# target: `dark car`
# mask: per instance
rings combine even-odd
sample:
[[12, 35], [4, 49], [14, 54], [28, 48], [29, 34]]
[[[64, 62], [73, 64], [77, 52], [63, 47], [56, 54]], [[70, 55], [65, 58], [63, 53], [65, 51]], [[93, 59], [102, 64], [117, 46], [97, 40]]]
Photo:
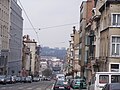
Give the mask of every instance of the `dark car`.
[[103, 88], [102, 90], [120, 90], [120, 83], [108, 83], [110, 84], [106, 84]]
[[54, 85], [53, 88], [53, 90], [70, 90], [70, 86], [68, 82], [63, 80], [57, 80]]

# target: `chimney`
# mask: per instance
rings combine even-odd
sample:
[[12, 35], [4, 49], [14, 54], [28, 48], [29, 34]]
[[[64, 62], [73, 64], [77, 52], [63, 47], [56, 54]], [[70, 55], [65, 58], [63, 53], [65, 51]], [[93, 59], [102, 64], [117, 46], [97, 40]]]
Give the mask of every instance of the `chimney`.
[[73, 34], [75, 34], [76, 28], [75, 30], [75, 26], [73, 26]]

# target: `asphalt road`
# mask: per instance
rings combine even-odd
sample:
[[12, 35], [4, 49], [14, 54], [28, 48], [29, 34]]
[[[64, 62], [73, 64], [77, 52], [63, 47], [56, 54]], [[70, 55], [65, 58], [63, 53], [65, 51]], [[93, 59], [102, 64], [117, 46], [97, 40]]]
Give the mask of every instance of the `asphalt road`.
[[26, 83], [20, 83], [12, 84], [0, 85], [0, 90], [51, 90], [51, 89], [53, 85], [54, 81], [42, 81], [38, 82]]
[[[1, 85], [0, 83], [0, 90], [52, 90], [53, 85], [55, 81], [51, 80], [53, 81], [43, 81], [28, 83], [21, 83], [11, 84]], [[74, 89], [74, 90], [79, 90], [78, 89]], [[73, 89], [71, 88], [71, 90], [73, 90]], [[85, 89], [84, 89], [82, 90], [87, 90]]]

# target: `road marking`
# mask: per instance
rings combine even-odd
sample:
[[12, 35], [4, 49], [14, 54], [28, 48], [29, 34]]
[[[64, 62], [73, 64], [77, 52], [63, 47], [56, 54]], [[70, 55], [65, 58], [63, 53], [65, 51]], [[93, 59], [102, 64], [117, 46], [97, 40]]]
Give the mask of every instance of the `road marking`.
[[[0, 88], [0, 90], [2, 89], [3, 90], [5, 89], [6, 90], [7, 87], [4, 87]], [[8, 87], [10, 89], [14, 87]]]

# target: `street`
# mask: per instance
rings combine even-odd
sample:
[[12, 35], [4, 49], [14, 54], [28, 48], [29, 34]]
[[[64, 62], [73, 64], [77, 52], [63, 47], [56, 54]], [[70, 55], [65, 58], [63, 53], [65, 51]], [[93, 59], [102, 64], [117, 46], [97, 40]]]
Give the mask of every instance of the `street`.
[[54, 82], [55, 81], [39, 81], [39, 82], [25, 83], [20, 83], [12, 84], [0, 85], [0, 90], [51, 90], [52, 86]]
[[[54, 81], [40, 81], [39, 82], [25, 83], [21, 83], [11, 84], [1, 85], [0, 83], [0, 90], [52, 90], [52, 87], [54, 83]], [[79, 89], [74, 89], [77, 90]], [[72, 88], [71, 90], [73, 90]]]

